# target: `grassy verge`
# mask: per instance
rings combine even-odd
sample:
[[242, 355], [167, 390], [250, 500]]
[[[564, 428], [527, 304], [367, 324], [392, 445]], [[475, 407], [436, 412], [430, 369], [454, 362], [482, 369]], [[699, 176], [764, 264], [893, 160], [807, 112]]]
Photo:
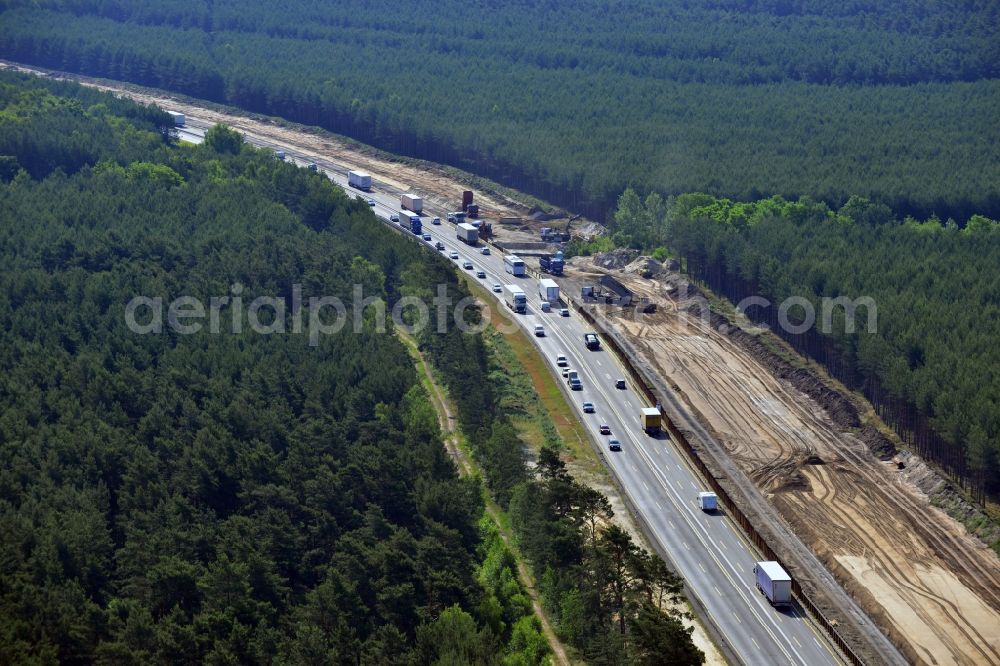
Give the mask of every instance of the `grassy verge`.
[[[578, 662], [568, 655], [574, 651], [560, 641], [543, 609], [539, 596], [537, 582], [529, 564], [517, 547], [508, 515], [490, 497], [485, 484], [481, 484], [485, 507], [485, 515], [495, 526], [499, 537], [516, 562], [517, 574], [520, 583], [530, 597], [532, 610], [539, 623], [551, 653], [552, 663], [567, 666]], [[474, 461], [467, 440], [454, 422], [456, 409], [447, 396], [447, 389], [434, 380], [433, 370], [425, 360], [413, 338], [397, 329], [398, 336], [412, 357], [419, 373], [421, 383], [439, 416], [446, 445], [453, 456], [461, 474], [481, 477], [480, 469]]]
[[502, 403], [523, 440], [536, 452], [545, 444], [557, 449], [568, 464], [587, 474], [594, 474], [607, 478], [607, 470], [598, 460], [584, 428], [570, 406], [541, 354], [530, 338], [520, 329], [508, 333], [509, 327], [499, 325], [509, 321], [505, 311], [491, 305], [488, 315], [491, 325], [484, 333], [484, 340], [490, 352], [493, 366], [491, 376], [500, 390]]

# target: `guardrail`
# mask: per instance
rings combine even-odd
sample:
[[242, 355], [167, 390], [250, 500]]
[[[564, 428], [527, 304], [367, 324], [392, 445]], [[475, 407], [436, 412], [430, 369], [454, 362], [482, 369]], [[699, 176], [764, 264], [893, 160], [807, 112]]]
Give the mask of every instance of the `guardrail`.
[[[765, 559], [776, 561], [785, 569], [789, 568], [774, 551], [713, 475], [689, 442], [687, 436], [663, 413], [662, 419], [668, 433], [685, 453], [687, 458], [715, 493], [726, 509], [727, 513], [759, 550]], [[640, 388], [651, 406], [661, 403], [641, 370], [635, 366], [628, 355], [622, 350], [613, 336], [608, 334], [603, 323], [598, 321], [588, 309], [580, 307], [571, 301], [577, 311], [600, 332], [605, 342], [620, 359], [635, 385]], [[854, 666], [863, 666], [866, 664], [837, 630], [835, 624], [828, 619], [803, 591], [797, 581], [792, 579], [792, 591], [797, 601], [816, 621], [824, 630], [846, 659]]]

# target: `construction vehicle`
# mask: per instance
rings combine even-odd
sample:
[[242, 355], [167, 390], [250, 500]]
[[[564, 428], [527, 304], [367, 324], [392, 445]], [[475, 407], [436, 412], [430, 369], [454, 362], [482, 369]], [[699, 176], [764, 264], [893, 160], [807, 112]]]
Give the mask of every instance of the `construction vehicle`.
[[543, 273], [548, 273], [554, 276], [563, 276], [564, 266], [563, 252], [558, 251], [553, 255], [544, 255], [539, 258], [540, 268]]

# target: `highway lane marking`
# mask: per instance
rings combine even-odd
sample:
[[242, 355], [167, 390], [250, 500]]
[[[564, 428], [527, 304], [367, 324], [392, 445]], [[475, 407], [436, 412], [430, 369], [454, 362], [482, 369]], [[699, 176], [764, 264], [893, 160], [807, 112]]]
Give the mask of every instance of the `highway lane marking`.
[[654, 501], [659, 509], [662, 511], [663, 509], [662, 505], [660, 504], [658, 500], [654, 500]]
[[[738, 623], [742, 624], [742, 621], [738, 614], [734, 611], [730, 611]], [[759, 645], [758, 648], [759, 650]]]
[[[765, 609], [761, 600], [755, 595], [747, 595], [748, 588], [739, 569], [736, 568], [726, 555], [720, 552], [717, 554], [728, 564], [728, 569], [722, 565], [715, 553], [709, 546], [710, 539], [706, 527], [699, 522], [693, 522], [689, 514], [681, 512], [681, 516], [705, 548], [706, 553], [716, 562], [722, 575], [728, 580], [736, 593], [743, 601], [748, 609], [759, 622], [761, 627], [771, 639], [771, 643], [786, 656], [789, 662], [797, 660], [801, 663], [808, 664], [801, 654], [787, 643], [788, 637], [782, 629], [775, 624], [768, 626], [764, 619], [772, 617]], [[673, 495], [673, 503], [677, 509], [685, 507], [692, 513], [694, 508], [687, 507], [676, 491], [670, 488], [665, 474], [648, 455], [640, 444], [638, 448], [639, 454], [646, 458], [652, 471], [669, 495]], [[742, 553], [748, 559], [756, 559], [747, 547]], [[628, 431], [634, 442], [639, 443], [634, 434]], [[781, 635], [784, 641], [779, 641], [776, 632]], [[786, 650], [786, 643], [795, 657]], [[726, 528], [733, 532], [731, 525]], [[671, 528], [676, 529], [671, 520]], [[807, 624], [811, 631], [812, 626]], [[737, 580], [741, 581], [738, 585]]]
[[722, 596], [722, 594], [718, 587], [714, 585], [713, 586], [718, 596]]
[[687, 550], [691, 550], [689, 545], [686, 541], [682, 541], [683, 545]]
[[801, 648], [802, 646], [801, 644], [795, 636], [793, 634], [792, 638], [797, 645]]
[[637, 467], [633, 464], [631, 466], [634, 472], [638, 473], [639, 471]]
[[753, 637], [751, 637], [751, 640], [756, 648], [759, 650], [760, 650], [760, 646], [759, 645]]
[[[708, 535], [706, 527], [693, 519], [690, 514], [680, 511], [680, 515], [691, 531], [705, 548], [706, 553], [718, 564], [720, 573], [725, 577], [751, 614], [759, 620], [761, 627], [770, 638], [770, 643], [785, 656], [788, 662], [808, 663], [797, 650], [788, 643], [788, 636], [774, 623], [768, 625], [765, 620], [769, 615], [761, 616], [761, 611], [765, 612], [757, 595], [748, 595], [747, 584], [739, 570], [721, 553], [710, 548], [706, 539]], [[640, 441], [635, 433], [626, 427], [622, 429], [635, 445], [639, 455], [646, 459], [654, 475], [667, 491], [673, 505], [679, 510], [685, 508], [693, 514], [693, 508], [688, 506], [680, 497], [677, 490], [670, 488], [664, 474], [650, 457], [646, 450], [649, 443], [644, 439]], [[569, 341], [564, 330], [556, 329], [555, 336], [563, 341], [576, 361], [584, 358]], [[585, 362], [579, 363], [580, 373], [593, 381], [595, 377], [589, 363], [592, 358], [588, 357]], [[630, 422], [621, 416], [619, 407], [604, 393], [611, 411], [618, 418], [620, 425]], [[749, 560], [755, 559], [748, 547], [744, 552], [745, 558]], [[733, 533], [734, 527], [728, 523], [724, 523], [726, 529]], [[716, 553], [722, 556], [728, 567], [723, 566]], [[623, 490], [631, 495], [628, 485], [623, 483]], [[672, 530], [677, 529], [673, 521], [668, 521]], [[677, 469], [684, 474], [684, 468], [677, 464]], [[781, 635], [784, 640], [779, 640], [776, 633]], [[685, 543], [685, 547], [690, 551], [690, 545]], [[594, 386], [600, 386], [599, 382], [594, 381]], [[720, 627], [723, 634], [727, 633]]]
[[676, 529], [676, 527], [672, 521], [668, 521], [669, 526], [670, 524], [671, 529]]
[[651, 492], [651, 490], [649, 486], [647, 485], [645, 481], [642, 481], [643, 485], [646, 489], [646, 490]]
[[703, 563], [702, 562], [698, 562], [698, 565], [701, 569], [703, 573], [707, 573], [707, 571], [705, 568]]

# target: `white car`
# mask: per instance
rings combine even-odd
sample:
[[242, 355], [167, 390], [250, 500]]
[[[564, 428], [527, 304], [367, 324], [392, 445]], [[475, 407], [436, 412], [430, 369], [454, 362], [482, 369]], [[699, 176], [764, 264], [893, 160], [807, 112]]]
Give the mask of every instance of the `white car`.
[[455, 251], [451, 251], [449, 254], [449, 258], [453, 260], [457, 260], [459, 257], [458, 253]]
[[428, 242], [432, 241], [432, 236], [429, 234], [423, 234], [422, 237], [423, 240]]
[[569, 309], [565, 308], [561, 308], [563, 309], [560, 309], [560, 315], [564, 317], [569, 317], [570, 315]]
[[399, 216], [396, 214], [391, 214], [389, 218], [391, 222], [399, 222]]
[[568, 367], [568, 361], [565, 355], [559, 354], [556, 358], [556, 365], [559, 367]]
[[534, 335], [537, 337], [544, 337], [545, 335], [545, 330], [543, 326], [540, 325], [536, 325], [534, 329]]
[[490, 255], [491, 253], [489, 247], [483, 247], [480, 251], [482, 255]]
[[439, 217], [434, 217], [431, 222], [432, 225], [440, 225], [441, 221]]
[[372, 207], [376, 206], [376, 201], [373, 199], [369, 198], [367, 201], [368, 205]]
[[583, 402], [582, 406], [584, 413], [595, 413], [595, 408], [592, 402]]
[[544, 312], [550, 312], [551, 308], [550, 303], [546, 301], [542, 301], [541, 306], [541, 311]]
[[496, 293], [498, 293], [502, 292], [502, 288], [501, 284], [495, 282], [492, 286], [492, 291]]
[[471, 261], [465, 260], [463, 263], [463, 268], [467, 270], [471, 270], [473, 269], [473, 265]]

